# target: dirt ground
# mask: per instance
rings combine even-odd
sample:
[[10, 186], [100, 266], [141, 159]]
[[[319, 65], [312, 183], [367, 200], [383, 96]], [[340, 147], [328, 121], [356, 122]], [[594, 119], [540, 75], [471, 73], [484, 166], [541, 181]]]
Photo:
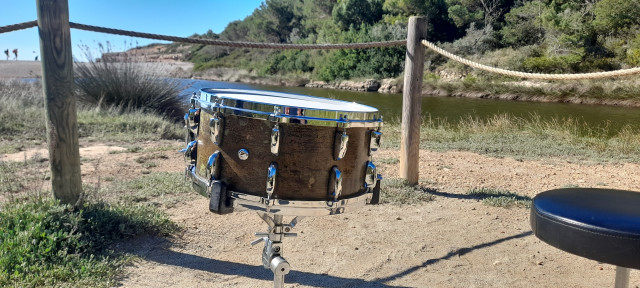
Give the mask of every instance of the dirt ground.
[[[582, 165], [556, 159], [537, 161], [520, 161], [509, 158], [494, 158], [467, 152], [435, 152], [423, 150], [420, 154], [420, 177], [434, 192], [435, 200], [414, 205], [377, 205], [340, 215], [303, 218], [294, 229], [298, 236], [284, 240], [284, 255], [293, 269], [285, 278], [286, 287], [613, 287], [615, 267], [569, 254], [547, 245], [533, 236], [529, 224], [529, 210], [525, 208], [495, 208], [464, 196], [467, 190], [476, 187], [493, 187], [532, 197], [544, 190], [572, 185], [640, 190], [639, 164]], [[246, 211], [221, 216], [208, 212], [208, 199], [198, 196], [167, 210], [172, 219], [184, 227], [184, 232], [173, 239], [141, 238], [121, 244], [121, 248], [141, 257], [133, 265], [126, 267], [118, 285], [125, 287], [272, 287], [273, 273], [261, 267], [262, 244], [250, 246], [256, 232], [265, 232], [266, 226], [254, 212]], [[153, 171], [182, 171], [185, 165], [181, 154], [171, 152], [144, 152], [160, 145], [180, 146], [181, 142], [143, 143], [143, 152], [108, 154], [109, 150], [121, 150], [125, 148], [105, 145], [84, 145], [81, 151], [83, 159], [83, 182], [97, 181], [98, 177], [112, 176], [118, 181], [139, 176], [141, 172], [132, 159], [148, 153], [164, 153], [169, 157], [158, 157]], [[396, 164], [379, 164], [380, 172], [387, 178], [396, 177]], [[399, 158], [399, 151], [382, 150], [375, 159]], [[0, 155], [0, 161], [25, 159], [25, 152], [12, 155]], [[640, 286], [640, 274], [631, 271], [631, 288]]]

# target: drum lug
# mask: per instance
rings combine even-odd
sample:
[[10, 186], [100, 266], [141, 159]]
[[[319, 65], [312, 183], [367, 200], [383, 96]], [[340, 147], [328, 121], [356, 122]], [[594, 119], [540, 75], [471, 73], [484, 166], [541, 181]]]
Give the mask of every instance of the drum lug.
[[342, 189], [342, 181], [341, 172], [336, 165], [332, 169], [332, 173], [330, 182], [329, 187], [329, 196], [333, 197], [334, 201], [338, 201], [338, 199], [341, 195]]
[[220, 146], [221, 146], [222, 136], [222, 131], [224, 128], [224, 120], [221, 113], [215, 113], [213, 118], [210, 118], [210, 123], [209, 121], [210, 129], [210, 136], [211, 140], [215, 145]]
[[376, 152], [381, 148], [381, 138], [382, 134], [383, 133], [378, 130], [371, 130], [371, 136], [369, 148], [369, 154], [370, 156]]
[[186, 148], [180, 151], [184, 152], [185, 160], [187, 163], [191, 164], [195, 164], [197, 156], [197, 140], [196, 140], [189, 142]]
[[215, 151], [208, 159], [208, 161], [206, 167], [207, 175], [210, 180], [218, 180], [219, 167], [220, 167], [219, 163], [220, 155], [220, 151]]
[[274, 192], [276, 184], [277, 165], [278, 164], [274, 162], [269, 165], [268, 169], [266, 187], [266, 192], [268, 196], [267, 199], [272, 199], [272, 195]]
[[348, 134], [345, 131], [336, 133], [335, 147], [334, 152], [334, 157], [336, 161], [341, 160], [346, 154], [347, 150], [347, 146], [349, 138]]
[[364, 187], [368, 189], [369, 188], [374, 188], [377, 183], [378, 179], [377, 174], [377, 169], [373, 162], [369, 161], [370, 162], [367, 162], [366, 170], [364, 182]]
[[377, 174], [377, 182], [373, 189], [371, 189], [372, 196], [370, 200], [366, 203], [369, 204], [379, 204], [380, 202], [380, 188], [382, 177], [382, 175], [381, 174]]
[[188, 112], [185, 116], [185, 123], [189, 132], [193, 135], [193, 139], [197, 138], [200, 119], [200, 109], [193, 108], [188, 110]]
[[276, 156], [278, 156], [279, 150], [280, 134], [279, 125], [276, 123], [272, 129], [271, 134], [271, 153]]

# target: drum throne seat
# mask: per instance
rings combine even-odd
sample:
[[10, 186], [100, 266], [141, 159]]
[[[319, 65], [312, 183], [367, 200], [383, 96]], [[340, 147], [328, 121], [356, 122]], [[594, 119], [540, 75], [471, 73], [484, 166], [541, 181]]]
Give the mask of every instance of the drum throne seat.
[[640, 192], [607, 189], [585, 188], [566, 188], [547, 191], [538, 194], [533, 200], [530, 217], [530, 221], [533, 232], [540, 239], [550, 245], [573, 254], [601, 262], [616, 265], [616, 272], [615, 287], [628, 287], [629, 269], [640, 269]]

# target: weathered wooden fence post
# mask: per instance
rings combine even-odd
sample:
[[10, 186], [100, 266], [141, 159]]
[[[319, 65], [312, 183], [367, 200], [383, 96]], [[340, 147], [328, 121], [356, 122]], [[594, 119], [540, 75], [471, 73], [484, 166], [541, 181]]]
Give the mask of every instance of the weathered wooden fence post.
[[423, 79], [424, 58], [425, 48], [420, 41], [427, 38], [427, 17], [410, 17], [408, 24], [407, 48], [405, 64], [401, 134], [400, 177], [406, 180], [410, 185], [417, 185], [419, 178], [419, 145], [420, 141], [421, 107], [422, 101], [421, 94]]
[[75, 99], [74, 94], [73, 64], [70, 35], [68, 0], [36, 0], [43, 75], [43, 89], [45, 100], [47, 139], [49, 147], [49, 157], [53, 196], [66, 204], [75, 204], [82, 193], [82, 187]]

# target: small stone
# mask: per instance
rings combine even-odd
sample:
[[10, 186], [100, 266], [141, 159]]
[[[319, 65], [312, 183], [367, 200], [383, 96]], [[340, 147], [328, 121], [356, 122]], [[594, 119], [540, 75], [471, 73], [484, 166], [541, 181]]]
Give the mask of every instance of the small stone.
[[497, 260], [493, 262], [493, 265], [497, 265], [501, 263], [501, 262]]

